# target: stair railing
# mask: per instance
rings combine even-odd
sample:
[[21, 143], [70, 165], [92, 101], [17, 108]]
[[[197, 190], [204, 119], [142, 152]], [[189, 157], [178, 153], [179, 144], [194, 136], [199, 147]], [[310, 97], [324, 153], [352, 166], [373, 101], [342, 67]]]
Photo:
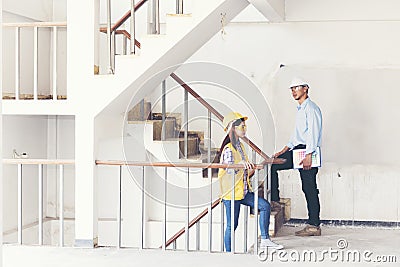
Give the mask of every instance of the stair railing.
[[[58, 57], [57, 58], [58, 48], [58, 32], [60, 28], [67, 28], [67, 22], [25, 22], [23, 23], [3, 23], [1, 26], [15, 29], [15, 82], [14, 91], [15, 96], [5, 96], [4, 99], [13, 99], [17, 100], [24, 99], [29, 99], [36, 100], [47, 99], [57, 100], [66, 98], [66, 96], [58, 96], [57, 87], [58, 87], [57, 78], [60, 73], [57, 69]], [[50, 88], [51, 90], [49, 95], [39, 95], [38, 91], [39, 77], [39, 28], [47, 28], [52, 30], [51, 34], [52, 52], [51, 58], [52, 62], [51, 74], [52, 82]], [[33, 93], [31, 97], [28, 93], [25, 97], [21, 94], [21, 60], [21, 28], [33, 28]]]
[[[184, 88], [184, 119], [183, 124], [185, 125], [184, 132], [184, 138], [185, 142], [184, 147], [184, 154], [187, 159], [188, 134], [187, 136], [188, 128], [188, 92], [208, 110], [208, 150], [207, 152], [208, 164], [211, 164], [211, 116], [213, 115], [222, 122], [224, 117], [213, 107], [197, 93], [176, 74], [172, 72], [171, 78], [177, 82], [180, 86]], [[176, 244], [176, 239], [186, 232], [194, 225], [198, 226], [199, 221], [208, 213], [208, 222], [209, 236], [208, 251], [212, 252], [212, 210], [219, 204], [214, 202], [214, 204], [210, 198], [210, 206], [191, 221], [187, 223], [186, 227], [181, 229], [167, 241], [166, 246], [172, 244]], [[245, 137], [241, 139], [250, 146], [252, 150], [252, 162], [256, 164], [256, 154], [260, 155], [265, 161], [265, 163], [272, 162], [275, 164], [280, 164], [284, 163], [284, 160], [271, 158], [249, 139]], [[264, 195], [269, 202], [271, 200], [270, 191], [271, 164], [267, 164], [264, 169], [265, 173], [264, 182], [262, 183]], [[165, 79], [162, 84], [162, 114], [163, 118], [162, 125], [162, 132], [164, 132], [165, 112], [166, 98]], [[212, 168], [208, 168], [208, 174], [209, 184], [212, 185]], [[245, 243], [244, 247], [247, 252], [247, 231], [245, 231], [245, 235], [244, 237]], [[245, 219], [245, 229], [247, 229], [247, 216], [248, 214], [246, 206]], [[258, 179], [256, 179], [257, 181], [253, 188], [259, 188]], [[255, 191], [256, 198], [258, 203], [258, 190]], [[221, 220], [224, 217], [223, 210], [222, 208]], [[221, 233], [223, 233], [223, 223], [221, 224]], [[254, 209], [256, 215], [259, 209]], [[221, 236], [221, 240], [223, 240], [223, 234]], [[223, 245], [220, 250], [223, 251]], [[257, 252], [257, 248], [255, 248], [255, 252]]]
[[[126, 44], [127, 40], [130, 40], [130, 53], [135, 55], [136, 51], [135, 46], [140, 47], [140, 43], [136, 40], [136, 36], [135, 23], [136, 25], [135, 17], [135, 13], [149, 0], [140, 0], [135, 6], [135, 0], [130, 0], [131, 6], [130, 10], [123, 15], [112, 27], [111, 23], [111, 0], [107, 0], [107, 27], [101, 27], [99, 32], [106, 32], [107, 34], [108, 65], [107, 70], [108, 74], [113, 74], [115, 69], [115, 58], [116, 52], [115, 43], [115, 34], [123, 34], [123, 50], [126, 55]], [[130, 25], [131, 29], [131, 33], [129, 33], [125, 30], [117, 30], [131, 17]]]
[[[198, 94], [187, 84], [179, 77], [174, 73], [173, 72], [170, 76], [182, 87], [189, 93], [200, 103], [210, 112], [218, 119], [222, 122], [224, 117], [213, 107], [205, 100]], [[242, 138], [242, 140], [246, 143], [258, 154], [266, 160], [270, 160], [270, 157], [266, 154], [256, 145], [250, 140], [246, 137]]]
[[[167, 240], [166, 236], [167, 230], [167, 172], [167, 168], [179, 168], [196, 169], [211, 168], [240, 169], [244, 169], [244, 166], [240, 164], [223, 164], [215, 163], [211, 164], [207, 163], [189, 163], [149, 162], [117, 161], [107, 160], [96, 160], [96, 165], [101, 166], [118, 166], [119, 170], [119, 178], [118, 182], [119, 186], [118, 195], [117, 231], [117, 242], [116, 247], [121, 249], [122, 223], [122, 166], [128, 166], [137, 167], [142, 169], [141, 186], [141, 205], [140, 212], [141, 216], [140, 221], [141, 233], [139, 249], [144, 249], [145, 247], [145, 200], [146, 167], [160, 167], [165, 169], [164, 174], [164, 197], [163, 202], [164, 210], [162, 226], [163, 232], [163, 243], [161, 249], [166, 250], [169, 245], [173, 244], [176, 250], [176, 240], [185, 233], [185, 250], [189, 252], [189, 233], [188, 229], [194, 225], [199, 225], [199, 221], [208, 213], [208, 209], [206, 209], [192, 220], [186, 222], [186, 225], [177, 233], [171, 238]], [[255, 219], [254, 250], [255, 256], [258, 252], [257, 246], [258, 242], [258, 218], [257, 214], [259, 209], [255, 209]], [[259, 170], [265, 170], [266, 166], [267, 165], [257, 164], [254, 166], [255, 172], [254, 186], [258, 189]], [[231, 227], [232, 231], [231, 230], [232, 253], [235, 253], [235, 236], [234, 227]], [[276, 159], [272, 158], [265, 161], [264, 164], [282, 163], [282, 159]], [[232, 194], [231, 213], [233, 214], [234, 205], [233, 205], [235, 190], [231, 190]], [[199, 244], [200, 232], [200, 227], [198, 227], [196, 237], [197, 238], [196, 243]], [[258, 198], [258, 190], [255, 190], [255, 206], [257, 206]], [[219, 199], [212, 203], [212, 209], [216, 207], [220, 202]], [[234, 171], [232, 177], [232, 189], [235, 182]], [[188, 202], [187, 213], [187, 217], [189, 217], [189, 204]], [[232, 220], [231, 224], [234, 225], [234, 216], [230, 216]], [[209, 228], [209, 238], [213, 238]], [[220, 239], [223, 241], [223, 231]], [[223, 245], [220, 250], [223, 251]], [[195, 249], [199, 249], [198, 245]], [[188, 180], [190, 179], [188, 175]]]
[[[107, 0], [107, 27], [100, 27], [100, 32], [107, 33], [108, 66], [107, 67], [108, 74], [113, 74], [115, 70], [115, 65], [116, 45], [115, 36], [121, 34], [123, 35], [123, 54], [127, 55], [126, 50], [126, 44], [127, 40], [130, 40], [130, 54], [136, 54], [136, 47], [140, 48], [140, 42], [136, 40], [136, 18], [135, 13], [149, 0], [141, 0], [135, 4], [135, 0], [130, 0], [131, 6], [130, 10], [128, 11], [112, 26], [111, 19], [111, 0]], [[149, 21], [151, 21], [151, 26], [149, 29], [149, 34], [160, 34], [160, 0], [151, 0], [151, 9]], [[176, 0], [176, 14], [183, 14], [183, 0]], [[118, 30], [130, 17], [130, 33], [125, 30]]]
[[[44, 214], [43, 203], [44, 199], [43, 188], [43, 166], [55, 165], [58, 167], [59, 189], [58, 195], [59, 199], [59, 246], [64, 247], [64, 165], [73, 165], [75, 164], [74, 160], [48, 159], [3, 159], [3, 164], [8, 165], [17, 165], [18, 193], [18, 202], [17, 243], [21, 245], [23, 244], [23, 195], [23, 167], [26, 165], [36, 165], [38, 168], [38, 235], [38, 245], [43, 245], [43, 232]], [[24, 178], [30, 178], [29, 176]]]

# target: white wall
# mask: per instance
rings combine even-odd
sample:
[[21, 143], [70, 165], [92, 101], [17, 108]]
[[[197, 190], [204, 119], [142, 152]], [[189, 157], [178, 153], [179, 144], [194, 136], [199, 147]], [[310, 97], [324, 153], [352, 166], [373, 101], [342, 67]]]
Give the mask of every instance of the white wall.
[[[16, 1], [10, 0], [4, 0], [3, 3], [3, 10], [9, 12], [13, 13], [17, 15], [36, 20], [41, 21], [47, 21], [51, 20], [52, 16], [52, 12], [53, 0], [39, 0], [35, 1], [27, 0], [20, 0]], [[55, 0], [53, 1], [59, 1]]]
[[[333, 147], [337, 153], [324, 154], [325, 160], [330, 162], [363, 163], [375, 162], [397, 164], [395, 149], [387, 151], [388, 146], [396, 148], [396, 144], [389, 142], [398, 136], [400, 129], [393, 124], [394, 114], [399, 110], [393, 96], [397, 94], [392, 85], [397, 84], [400, 62], [400, 54], [397, 50], [400, 40], [391, 34], [391, 30], [400, 29], [400, 23], [394, 22], [328, 22], [324, 23], [308, 23], [260, 24], [256, 25], [234, 24], [227, 28], [228, 35], [222, 39], [218, 34], [192, 57], [190, 61], [203, 60], [216, 61], [233, 67], [247, 75], [259, 85], [272, 107], [278, 132], [277, 143], [278, 149], [286, 143], [290, 135], [294, 121], [295, 103], [286, 89], [288, 83], [294, 75], [302, 75], [311, 82], [310, 96], [321, 106], [324, 116], [324, 150], [328, 151]], [[371, 151], [379, 158], [358, 155], [357, 151]], [[287, 66], [279, 70], [271, 77], [271, 72], [276, 69], [281, 62]], [[236, 54], [237, 47], [247, 47], [250, 49]], [[258, 36], [259, 41], [250, 43], [253, 36]], [[370, 40], [371, 35], [376, 37], [372, 45]], [[378, 105], [374, 105], [378, 98]]]

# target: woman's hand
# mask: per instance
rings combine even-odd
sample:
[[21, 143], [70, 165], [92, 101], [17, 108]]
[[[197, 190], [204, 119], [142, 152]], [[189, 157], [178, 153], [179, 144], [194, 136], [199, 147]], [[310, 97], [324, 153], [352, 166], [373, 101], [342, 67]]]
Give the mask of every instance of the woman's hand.
[[243, 164], [245, 167], [245, 169], [252, 169], [254, 168], [254, 164], [249, 161], [243, 161], [239, 162], [239, 164]]

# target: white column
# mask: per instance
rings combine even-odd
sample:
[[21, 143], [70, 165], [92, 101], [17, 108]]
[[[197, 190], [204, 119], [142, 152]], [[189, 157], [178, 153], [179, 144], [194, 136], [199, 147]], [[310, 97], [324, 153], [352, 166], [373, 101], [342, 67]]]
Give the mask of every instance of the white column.
[[[3, 193], [1, 189], [0, 192], [0, 233], [3, 233]], [[0, 112], [0, 140], [4, 140], [2, 138], [2, 115]], [[2, 0], [0, 3], [0, 25], [2, 25]], [[0, 66], [0, 82], [2, 82], [2, 63]], [[2, 35], [3, 27], [1, 27], [0, 30], [0, 40], [3, 40]], [[0, 235], [0, 244], [3, 244], [3, 235]], [[3, 179], [1, 174], [0, 177], [0, 185], [3, 185]], [[2, 259], [2, 246], [0, 246], [0, 259]], [[0, 174], [4, 173], [3, 172], [2, 168], [2, 164], [0, 164]], [[2, 42], [0, 42], [0, 51], [2, 51]], [[0, 53], [0, 62], [2, 62], [2, 53]], [[2, 146], [0, 146], [0, 155], [2, 155]], [[0, 109], [2, 109], [2, 101], [0, 101]]]
[[97, 64], [98, 52], [98, 18], [99, 0], [94, 0], [92, 1], [67, 1], [67, 19], [68, 23], [67, 32], [67, 53], [68, 57], [67, 64], [67, 89], [69, 102], [70, 101], [76, 100], [86, 104], [81, 106], [82, 108], [79, 112], [90, 109], [88, 105], [86, 97], [93, 96], [96, 92], [96, 88], [91, 87], [94, 77], [93, 65]]
[[67, 1], [67, 19], [68, 23], [67, 32], [67, 52], [68, 56], [67, 71], [68, 84], [67, 85], [68, 98], [77, 108], [75, 119], [75, 231], [75, 246], [84, 247], [93, 247], [97, 242], [97, 207], [95, 162], [94, 139], [94, 116], [92, 113], [94, 101], [90, 101], [97, 89], [93, 85], [94, 81], [93, 66], [95, 63], [95, 53], [97, 48], [99, 0], [91, 1]]
[[90, 116], [77, 115], [75, 119], [76, 126], [75, 135], [75, 190], [75, 246], [80, 247], [92, 247], [97, 244], [97, 223], [98, 219], [97, 210], [97, 179], [95, 170], [94, 131], [94, 118]]

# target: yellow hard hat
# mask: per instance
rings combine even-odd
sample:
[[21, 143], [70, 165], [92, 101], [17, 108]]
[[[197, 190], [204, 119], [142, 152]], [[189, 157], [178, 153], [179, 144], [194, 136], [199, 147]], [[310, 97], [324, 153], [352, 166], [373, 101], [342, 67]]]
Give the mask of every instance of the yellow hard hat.
[[225, 116], [222, 123], [224, 128], [224, 131], [227, 131], [229, 124], [230, 123], [239, 119], [247, 120], [248, 118], [249, 117], [242, 116], [240, 113], [236, 112], [231, 112]]

